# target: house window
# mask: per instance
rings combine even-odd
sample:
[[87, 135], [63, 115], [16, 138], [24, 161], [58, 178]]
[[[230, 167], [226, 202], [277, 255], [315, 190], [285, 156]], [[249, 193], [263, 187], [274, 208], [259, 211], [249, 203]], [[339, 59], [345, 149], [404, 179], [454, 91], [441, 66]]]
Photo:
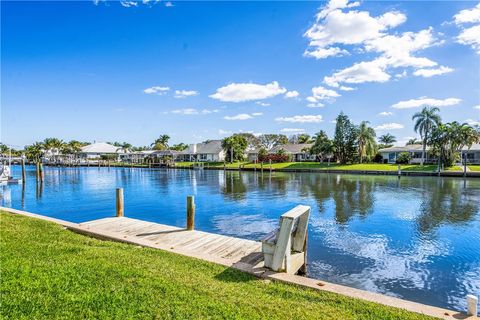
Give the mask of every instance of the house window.
[[389, 153], [388, 160], [389, 158], [389, 162], [395, 162], [396, 160], [396, 154], [394, 153]]

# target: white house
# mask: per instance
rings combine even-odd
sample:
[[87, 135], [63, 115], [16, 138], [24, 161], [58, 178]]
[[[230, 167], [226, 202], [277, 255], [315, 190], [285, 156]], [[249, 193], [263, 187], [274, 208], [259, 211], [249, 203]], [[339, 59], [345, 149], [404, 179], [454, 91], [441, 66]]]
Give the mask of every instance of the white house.
[[109, 155], [116, 154], [118, 158], [119, 157], [125, 154], [120, 148], [107, 143], [101, 142], [97, 142], [99, 143], [95, 143], [82, 147], [80, 152], [79, 153], [80, 156], [87, 159], [97, 159], [101, 157], [103, 155]]
[[471, 148], [465, 147], [462, 148], [462, 159], [465, 159], [465, 155], [466, 155], [467, 163], [476, 164], [480, 164], [480, 144], [472, 144]]
[[269, 150], [269, 153], [272, 154], [278, 153], [280, 150], [284, 150], [286, 154], [292, 156], [291, 161], [295, 162], [308, 161], [316, 161], [316, 155], [311, 155], [309, 151], [313, 144], [314, 143], [297, 144], [287, 143], [289, 144], [278, 145]]
[[176, 161], [188, 161], [217, 162], [221, 162], [225, 160], [225, 153], [221, 145], [222, 140], [211, 140], [202, 143], [192, 144], [185, 150], [178, 153], [175, 158]]
[[[411, 145], [401, 146], [394, 146], [386, 148], [380, 149], [378, 152], [382, 155], [384, 163], [395, 163], [400, 153], [406, 152], [410, 154], [411, 158], [410, 163], [417, 164], [421, 163], [422, 157], [422, 144], [412, 144]], [[437, 159], [432, 157], [428, 154], [429, 147], [426, 147], [426, 162], [433, 162]]]

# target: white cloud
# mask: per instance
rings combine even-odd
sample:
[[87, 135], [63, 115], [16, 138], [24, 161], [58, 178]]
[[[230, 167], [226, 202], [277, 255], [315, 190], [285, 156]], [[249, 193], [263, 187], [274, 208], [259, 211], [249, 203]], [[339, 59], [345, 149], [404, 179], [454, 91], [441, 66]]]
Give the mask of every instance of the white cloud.
[[266, 85], [251, 83], [232, 83], [225, 86], [217, 89], [216, 93], [210, 95], [211, 98], [227, 102], [241, 102], [254, 100], [258, 100], [270, 98], [287, 92], [287, 89], [280, 87], [277, 81], [274, 81]]
[[480, 23], [480, 3], [475, 6], [474, 8], [462, 10], [454, 16], [454, 20], [457, 25], [462, 29], [460, 33], [457, 37], [457, 42], [464, 45], [469, 45], [473, 49], [480, 55], [480, 24], [472, 26], [470, 25], [467, 27], [464, 26], [465, 24]]
[[173, 3], [169, 1], [165, 2], [165, 7], [174, 7]]
[[478, 120], [470, 119], [466, 119], [465, 122], [472, 126], [480, 126], [480, 121]]
[[475, 23], [476, 23], [480, 22], [480, 3], [473, 7], [475, 8], [462, 10], [454, 16], [454, 20], [456, 24]]
[[342, 96], [335, 91], [330, 89], [328, 89], [322, 86], [317, 86], [319, 87], [314, 87], [310, 90], [312, 90], [312, 96], [307, 97], [306, 99], [309, 103], [310, 102], [307, 106], [307, 107], [314, 108], [322, 107], [325, 105], [320, 101], [326, 101], [331, 103], [335, 101], [335, 98]]
[[264, 107], [269, 106], [270, 106], [270, 103], [263, 102], [261, 101], [257, 101], [256, 104]]
[[307, 107], [312, 108], [321, 108], [325, 106], [323, 103], [318, 102], [316, 103], [311, 103], [307, 104]]
[[275, 121], [280, 122], [302, 123], [318, 123], [323, 121], [321, 115], [294, 115], [296, 116], [288, 117], [279, 117], [275, 118]]
[[287, 98], [297, 98], [299, 96], [299, 92], [294, 90], [293, 91], [289, 91], [285, 93], [284, 97]]
[[374, 129], [379, 131], [386, 130], [391, 130], [400, 129], [404, 128], [404, 125], [397, 123], [386, 123], [375, 127]]
[[143, 90], [144, 93], [149, 94], [155, 94], [162, 95], [166, 93], [166, 92], [170, 90], [171, 89], [167, 86], [152, 86], [154, 87], [147, 88]]
[[284, 128], [280, 130], [281, 132], [290, 133], [304, 133], [305, 131], [305, 129], [299, 128]]
[[[346, 86], [340, 84], [356, 84], [368, 82], [386, 82], [391, 80], [390, 69], [403, 68], [423, 69], [436, 67], [438, 63], [425, 57], [419, 57], [414, 54], [419, 51], [442, 43], [433, 34], [432, 27], [418, 32], [405, 32], [398, 34], [389, 34], [389, 30], [407, 21], [405, 14], [397, 11], [390, 11], [375, 17], [371, 16], [369, 12], [349, 9], [358, 6], [358, 3], [351, 3], [346, 0], [331, 0], [317, 15], [315, 23], [307, 31], [304, 36], [310, 40], [309, 46], [303, 55], [314, 57], [318, 59], [347, 54], [347, 48], [353, 47], [353, 52], [371, 52], [379, 54], [373, 60], [357, 62], [349, 67], [335, 71], [332, 75], [324, 77], [323, 83], [341, 90]], [[449, 67], [440, 67], [436, 69], [420, 71], [419, 75], [437, 75], [448, 72]]]
[[392, 112], [384, 111], [385, 112], [381, 112], [377, 115], [384, 116], [390, 116], [394, 114]]
[[212, 110], [208, 109], [204, 109], [200, 110], [193, 108], [185, 108], [181, 109], [176, 109], [169, 112], [164, 112], [167, 113], [177, 114], [186, 115], [204, 115], [214, 113], [218, 113], [219, 111], [218, 109], [214, 109]]
[[421, 98], [401, 101], [391, 106], [392, 108], [401, 109], [416, 108], [426, 106], [438, 107], [451, 106], [459, 104], [462, 100], [457, 98], [437, 99], [430, 98], [426, 97], [419, 97]]
[[472, 108], [476, 109], [480, 110], [480, 105], [477, 105]]
[[246, 120], [251, 119], [254, 117], [261, 116], [264, 114], [261, 112], [256, 112], [249, 114], [245, 113], [239, 114], [232, 116], [225, 116], [224, 119], [227, 120]]
[[480, 53], [480, 25], [477, 25], [472, 27], [463, 29], [461, 33], [459, 34], [457, 38], [457, 42], [464, 45], [470, 45], [479, 55]]
[[191, 96], [195, 96], [198, 95], [198, 92], [193, 90], [175, 90], [175, 98], [183, 98]]
[[240, 114], [233, 116], [225, 116], [224, 119], [227, 120], [247, 120], [252, 118], [254, 117], [249, 114], [243, 113], [244, 114]]
[[337, 89], [339, 89], [343, 91], [351, 91], [356, 90], [356, 88], [345, 86], [341, 86]]
[[310, 40], [309, 47], [303, 55], [314, 57], [318, 59], [346, 54], [348, 51], [333, 45], [335, 44], [348, 45], [360, 44], [367, 40], [378, 38], [388, 29], [396, 26], [406, 21], [406, 15], [395, 11], [391, 11], [377, 17], [372, 17], [369, 12], [355, 10], [344, 12], [342, 9], [359, 6], [358, 2], [350, 3], [347, 1], [331, 1], [317, 14], [316, 21], [307, 31], [304, 36]]
[[218, 132], [219, 135], [228, 135], [232, 133], [232, 131], [225, 130], [221, 129], [219, 129]]
[[412, 73], [416, 76], [430, 77], [447, 73], [454, 71], [454, 69], [448, 67], [442, 66], [437, 67], [439, 68], [422, 69], [418, 69]]

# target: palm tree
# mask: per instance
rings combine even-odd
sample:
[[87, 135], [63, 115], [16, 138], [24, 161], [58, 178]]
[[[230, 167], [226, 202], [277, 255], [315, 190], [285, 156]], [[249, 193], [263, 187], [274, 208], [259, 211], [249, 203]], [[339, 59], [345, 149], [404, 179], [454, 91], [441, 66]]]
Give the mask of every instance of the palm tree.
[[25, 147], [25, 154], [27, 158], [28, 159], [36, 163], [39, 163], [42, 156], [43, 156], [45, 149], [43, 143], [39, 142], [35, 142], [34, 144]]
[[419, 133], [422, 140], [422, 156], [421, 165], [423, 166], [425, 160], [427, 143], [429, 139], [433, 129], [441, 123], [441, 119], [438, 113], [440, 110], [436, 107], [424, 107], [421, 111], [416, 113], [412, 116], [412, 120], [416, 122], [414, 128], [415, 132]]
[[168, 146], [168, 142], [170, 138], [168, 135], [164, 134], [162, 135], [160, 135], [151, 145], [152, 149], [157, 150], [163, 150], [168, 149], [169, 145]]
[[61, 152], [65, 144], [62, 139], [54, 138], [47, 138], [43, 141], [43, 145], [44, 147], [46, 152], [49, 152], [50, 156], [54, 159], [56, 159]]
[[409, 139], [406, 144], [406, 145], [410, 145], [422, 143], [420, 142], [415, 138], [411, 138], [413, 139]]
[[358, 150], [360, 163], [362, 163], [364, 156], [371, 155], [375, 153], [376, 144], [375, 140], [376, 134], [373, 128], [368, 126], [369, 122], [367, 121], [362, 121], [359, 126], [358, 129], [357, 144], [358, 142]]
[[131, 148], [132, 150], [132, 145], [130, 143], [124, 142], [122, 143], [118, 146], [117, 151], [122, 151], [120, 152], [126, 153], [130, 152]]
[[382, 144], [387, 145], [385, 146], [390, 146], [397, 141], [395, 136], [391, 135], [390, 133], [386, 133], [386, 134], [380, 136], [378, 141]]

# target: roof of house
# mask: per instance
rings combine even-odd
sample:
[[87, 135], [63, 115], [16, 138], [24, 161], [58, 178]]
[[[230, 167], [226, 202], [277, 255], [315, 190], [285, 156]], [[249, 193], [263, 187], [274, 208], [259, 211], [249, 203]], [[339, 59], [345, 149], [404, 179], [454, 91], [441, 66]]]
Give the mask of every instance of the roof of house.
[[102, 142], [97, 142], [99, 143], [95, 143], [82, 147], [81, 150], [82, 153], [106, 153], [104, 154], [111, 153], [122, 153], [119, 147], [114, 146], [110, 144]]
[[283, 149], [286, 153], [293, 154], [305, 153], [304, 149], [310, 149], [313, 145], [313, 143], [298, 144], [294, 144], [288, 143], [289, 144], [278, 145], [269, 150], [269, 153], [277, 153], [278, 151]]
[[222, 140], [211, 140], [205, 143], [197, 143], [196, 146], [196, 152], [193, 153], [191, 147], [179, 153], [182, 154], [217, 154], [221, 152], [223, 150], [222, 145]]
[[473, 144], [469, 149], [468, 146], [464, 146], [462, 149], [462, 151], [480, 151], [480, 143], [475, 143], [477, 144]]
[[[394, 146], [386, 148], [380, 149], [379, 151], [380, 153], [395, 152], [415, 152], [422, 151], [422, 144], [410, 144], [412, 145], [400, 146]], [[427, 146], [427, 150], [429, 149]]]

